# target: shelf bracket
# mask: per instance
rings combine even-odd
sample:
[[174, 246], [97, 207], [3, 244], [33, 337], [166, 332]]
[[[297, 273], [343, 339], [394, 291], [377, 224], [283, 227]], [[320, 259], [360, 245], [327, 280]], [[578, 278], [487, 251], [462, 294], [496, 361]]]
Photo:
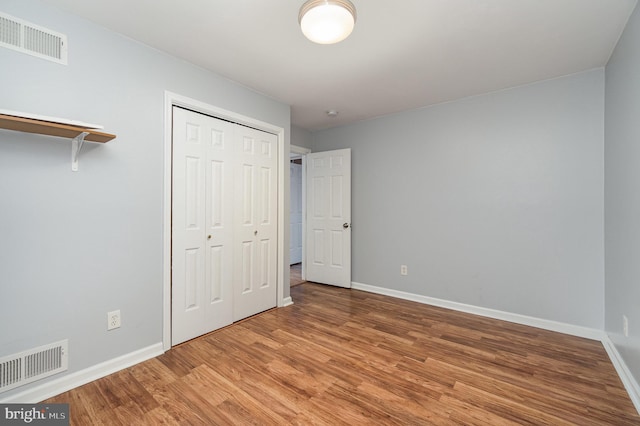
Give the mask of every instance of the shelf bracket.
[[73, 172], [78, 171], [78, 157], [81, 150], [83, 146], [85, 141], [85, 137], [90, 134], [87, 132], [83, 132], [72, 139], [72, 144], [71, 157], [72, 163], [71, 168]]

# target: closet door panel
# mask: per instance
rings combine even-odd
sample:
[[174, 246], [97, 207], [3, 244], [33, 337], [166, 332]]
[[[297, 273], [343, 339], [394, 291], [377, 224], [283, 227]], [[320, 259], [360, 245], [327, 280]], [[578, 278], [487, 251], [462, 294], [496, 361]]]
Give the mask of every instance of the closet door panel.
[[236, 200], [236, 209], [242, 216], [242, 222], [236, 226], [238, 241], [244, 248], [237, 251], [239, 257], [236, 262], [237, 270], [242, 270], [241, 280], [235, 285], [234, 302], [234, 321], [253, 315], [276, 306], [277, 294], [276, 290], [277, 234], [277, 184], [276, 180], [277, 160], [277, 139], [275, 135], [240, 126], [237, 129], [237, 138], [242, 149], [239, 154], [240, 170], [238, 177], [238, 196]]
[[175, 345], [229, 324], [233, 321], [232, 257], [233, 253], [233, 172], [235, 157], [233, 142], [234, 126], [230, 123], [180, 108], [173, 107], [173, 163], [172, 186], [172, 344]]

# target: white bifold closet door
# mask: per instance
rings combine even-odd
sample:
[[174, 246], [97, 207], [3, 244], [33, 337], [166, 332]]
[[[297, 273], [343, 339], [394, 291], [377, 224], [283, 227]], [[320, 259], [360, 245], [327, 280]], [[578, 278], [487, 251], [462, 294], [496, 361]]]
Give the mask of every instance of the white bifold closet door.
[[173, 107], [172, 250], [172, 345], [177, 344], [209, 332], [246, 317], [276, 306], [277, 218], [277, 136], [180, 108]]

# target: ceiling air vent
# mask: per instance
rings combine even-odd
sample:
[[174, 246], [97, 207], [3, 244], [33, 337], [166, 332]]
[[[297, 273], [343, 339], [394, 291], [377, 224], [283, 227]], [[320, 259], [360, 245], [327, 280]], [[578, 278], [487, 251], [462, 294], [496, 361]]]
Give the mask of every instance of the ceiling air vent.
[[67, 36], [53, 31], [33, 24], [4, 13], [0, 12], [0, 46], [6, 47], [21, 52], [62, 64], [67, 65]]

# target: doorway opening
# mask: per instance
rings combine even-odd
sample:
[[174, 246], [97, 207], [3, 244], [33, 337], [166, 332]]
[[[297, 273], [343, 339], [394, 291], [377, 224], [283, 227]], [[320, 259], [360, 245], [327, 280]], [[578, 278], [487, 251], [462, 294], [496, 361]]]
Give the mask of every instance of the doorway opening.
[[306, 252], [305, 248], [306, 194], [306, 156], [310, 151], [309, 149], [297, 146], [291, 145], [290, 150], [290, 231], [290, 287], [293, 287], [306, 281], [305, 266], [305, 256]]

